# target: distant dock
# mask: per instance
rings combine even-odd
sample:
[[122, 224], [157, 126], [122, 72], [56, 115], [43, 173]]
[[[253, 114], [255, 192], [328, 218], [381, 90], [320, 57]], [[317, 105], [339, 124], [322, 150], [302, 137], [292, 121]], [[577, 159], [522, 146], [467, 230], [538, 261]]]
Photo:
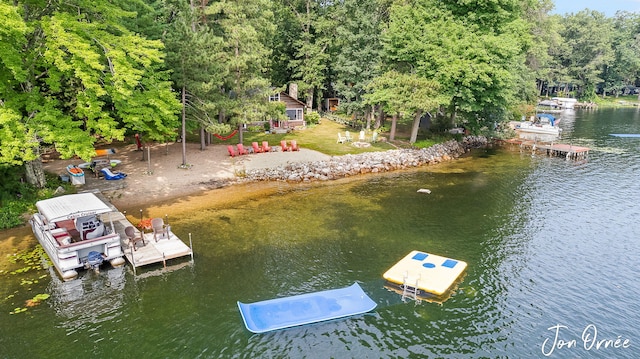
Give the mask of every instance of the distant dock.
[[514, 146], [519, 146], [520, 150], [525, 150], [530, 151], [533, 153], [542, 153], [548, 156], [566, 158], [564, 159], [583, 160], [587, 158], [590, 150], [589, 148], [567, 144], [557, 143], [547, 143], [530, 140], [520, 139], [511, 139], [504, 141], [507, 143]]

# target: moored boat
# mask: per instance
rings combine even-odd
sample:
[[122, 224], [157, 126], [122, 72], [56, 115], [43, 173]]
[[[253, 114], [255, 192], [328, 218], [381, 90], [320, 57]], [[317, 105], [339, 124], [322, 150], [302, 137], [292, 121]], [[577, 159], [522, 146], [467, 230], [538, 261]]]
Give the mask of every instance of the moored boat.
[[534, 135], [560, 136], [562, 129], [555, 124], [559, 121], [552, 115], [544, 113], [536, 114], [534, 121], [529, 121], [511, 122], [513, 129], [521, 135], [533, 134]]
[[123, 255], [119, 233], [115, 229], [111, 216], [119, 212], [92, 193], [80, 193], [61, 196], [39, 201], [35, 204], [39, 212], [34, 214], [30, 220], [33, 232], [64, 280], [71, 280], [78, 276], [78, 269], [91, 269], [98, 270], [105, 260], [115, 267], [124, 265], [125, 261]]

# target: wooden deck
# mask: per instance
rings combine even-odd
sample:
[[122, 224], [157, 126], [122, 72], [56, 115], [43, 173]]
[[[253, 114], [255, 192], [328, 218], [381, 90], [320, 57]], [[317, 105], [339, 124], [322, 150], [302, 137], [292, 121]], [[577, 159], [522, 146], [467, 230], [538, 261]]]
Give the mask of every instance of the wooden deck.
[[173, 259], [190, 256], [193, 261], [193, 253], [191, 247], [186, 244], [178, 237], [174, 233], [170, 231], [169, 238], [165, 236], [159, 237], [157, 242], [153, 237], [153, 233], [143, 233], [145, 245], [140, 242], [136, 244], [136, 250], [130, 245], [124, 229], [128, 226], [133, 226], [121, 212], [112, 212], [109, 218], [103, 218], [104, 222], [112, 221], [116, 230], [120, 235], [122, 248], [126, 258], [133, 268], [135, 273], [136, 268], [153, 264], [162, 263], [166, 268], [166, 261]]
[[586, 147], [577, 146], [568, 144], [538, 142], [530, 140], [518, 139], [511, 139], [504, 141], [507, 143], [518, 146], [522, 150], [529, 150], [533, 153], [544, 153], [549, 156], [565, 158], [567, 159], [580, 160], [586, 159], [589, 153], [590, 149]]
[[181, 241], [174, 233], [170, 233], [168, 238], [159, 238], [157, 242], [151, 233], [144, 233], [144, 245], [139, 241], [134, 252], [132, 245], [130, 247], [127, 240], [123, 241], [123, 249], [127, 260], [131, 263], [134, 268], [157, 263], [163, 263], [166, 267], [166, 261], [172, 259], [188, 256], [192, 256], [191, 248]]

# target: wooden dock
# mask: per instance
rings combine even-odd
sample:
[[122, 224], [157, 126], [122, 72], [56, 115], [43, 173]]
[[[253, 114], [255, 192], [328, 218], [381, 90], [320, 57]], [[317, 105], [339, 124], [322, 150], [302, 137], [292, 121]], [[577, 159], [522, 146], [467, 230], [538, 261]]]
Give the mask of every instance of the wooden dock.
[[137, 242], [135, 251], [129, 241], [124, 229], [129, 226], [133, 226], [138, 233], [139, 231], [126, 217], [124, 213], [120, 212], [99, 190], [91, 190], [87, 192], [93, 193], [114, 211], [104, 214], [101, 218], [104, 223], [112, 223], [115, 230], [120, 236], [120, 242], [125, 257], [131, 265], [135, 274], [136, 268], [148, 265], [162, 263], [166, 269], [168, 260], [190, 256], [191, 261], [193, 261], [192, 243], [186, 244], [169, 229], [169, 236], [159, 236], [157, 241], [153, 238], [153, 233], [142, 233], [144, 237], [144, 244]]
[[130, 243], [125, 233], [125, 228], [132, 225], [121, 212], [112, 212], [109, 219], [104, 219], [107, 221], [112, 221], [116, 230], [120, 235], [122, 248], [126, 258], [132, 266], [135, 274], [136, 268], [148, 265], [162, 263], [165, 268], [168, 260], [189, 256], [193, 259], [193, 252], [191, 246], [186, 245], [182, 240], [169, 230], [169, 236], [158, 236], [157, 242], [154, 238], [153, 233], [143, 233], [145, 243], [137, 242], [135, 251]]
[[145, 245], [138, 241], [135, 251], [129, 244], [125, 237], [123, 248], [126, 258], [132, 265], [135, 268], [152, 264], [161, 263], [166, 267], [167, 260], [189, 256], [193, 257], [192, 249], [183, 242], [174, 233], [170, 232], [168, 238], [165, 236], [159, 236], [156, 242], [152, 233], [143, 233]]
[[587, 159], [590, 149], [586, 147], [577, 146], [569, 144], [537, 142], [537, 141], [521, 139], [510, 139], [505, 141], [505, 142], [515, 146], [519, 146], [520, 150], [532, 151], [532, 154], [539, 153], [545, 154], [549, 156], [558, 157], [575, 160], [582, 160]]

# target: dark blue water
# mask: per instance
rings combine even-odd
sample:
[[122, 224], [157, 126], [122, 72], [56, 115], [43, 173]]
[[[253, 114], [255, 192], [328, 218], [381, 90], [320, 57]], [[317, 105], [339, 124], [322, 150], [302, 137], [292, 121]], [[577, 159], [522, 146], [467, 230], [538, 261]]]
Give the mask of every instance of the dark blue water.
[[[283, 358], [527, 358], [538, 357], [573, 358], [640, 358], [640, 291], [638, 258], [640, 173], [640, 140], [610, 137], [608, 133], [640, 133], [640, 116], [635, 109], [566, 113], [560, 123], [567, 142], [592, 148], [587, 161], [576, 162], [498, 149], [477, 152], [465, 159], [412, 171], [364, 177], [354, 180], [310, 185], [262, 184], [217, 191], [159, 210], [171, 213], [173, 230], [183, 238], [193, 233], [195, 264], [161, 274], [136, 277], [127, 269], [89, 273], [76, 282], [63, 283], [44, 275], [37, 283], [23, 284], [43, 272], [22, 274], [0, 273], [2, 284], [0, 307], [0, 357], [17, 358], [50, 357]], [[357, 281], [379, 306], [367, 315], [257, 335], [244, 329], [236, 304], [347, 286]], [[445, 303], [407, 302], [385, 288], [382, 273], [414, 248], [468, 262], [466, 277]], [[35, 246], [35, 240], [26, 232], [5, 232], [7, 239], [1, 239], [3, 251], [19, 242]], [[9, 313], [39, 292], [52, 294], [43, 304], [18, 314]], [[420, 187], [432, 190], [430, 195], [415, 193]]]

